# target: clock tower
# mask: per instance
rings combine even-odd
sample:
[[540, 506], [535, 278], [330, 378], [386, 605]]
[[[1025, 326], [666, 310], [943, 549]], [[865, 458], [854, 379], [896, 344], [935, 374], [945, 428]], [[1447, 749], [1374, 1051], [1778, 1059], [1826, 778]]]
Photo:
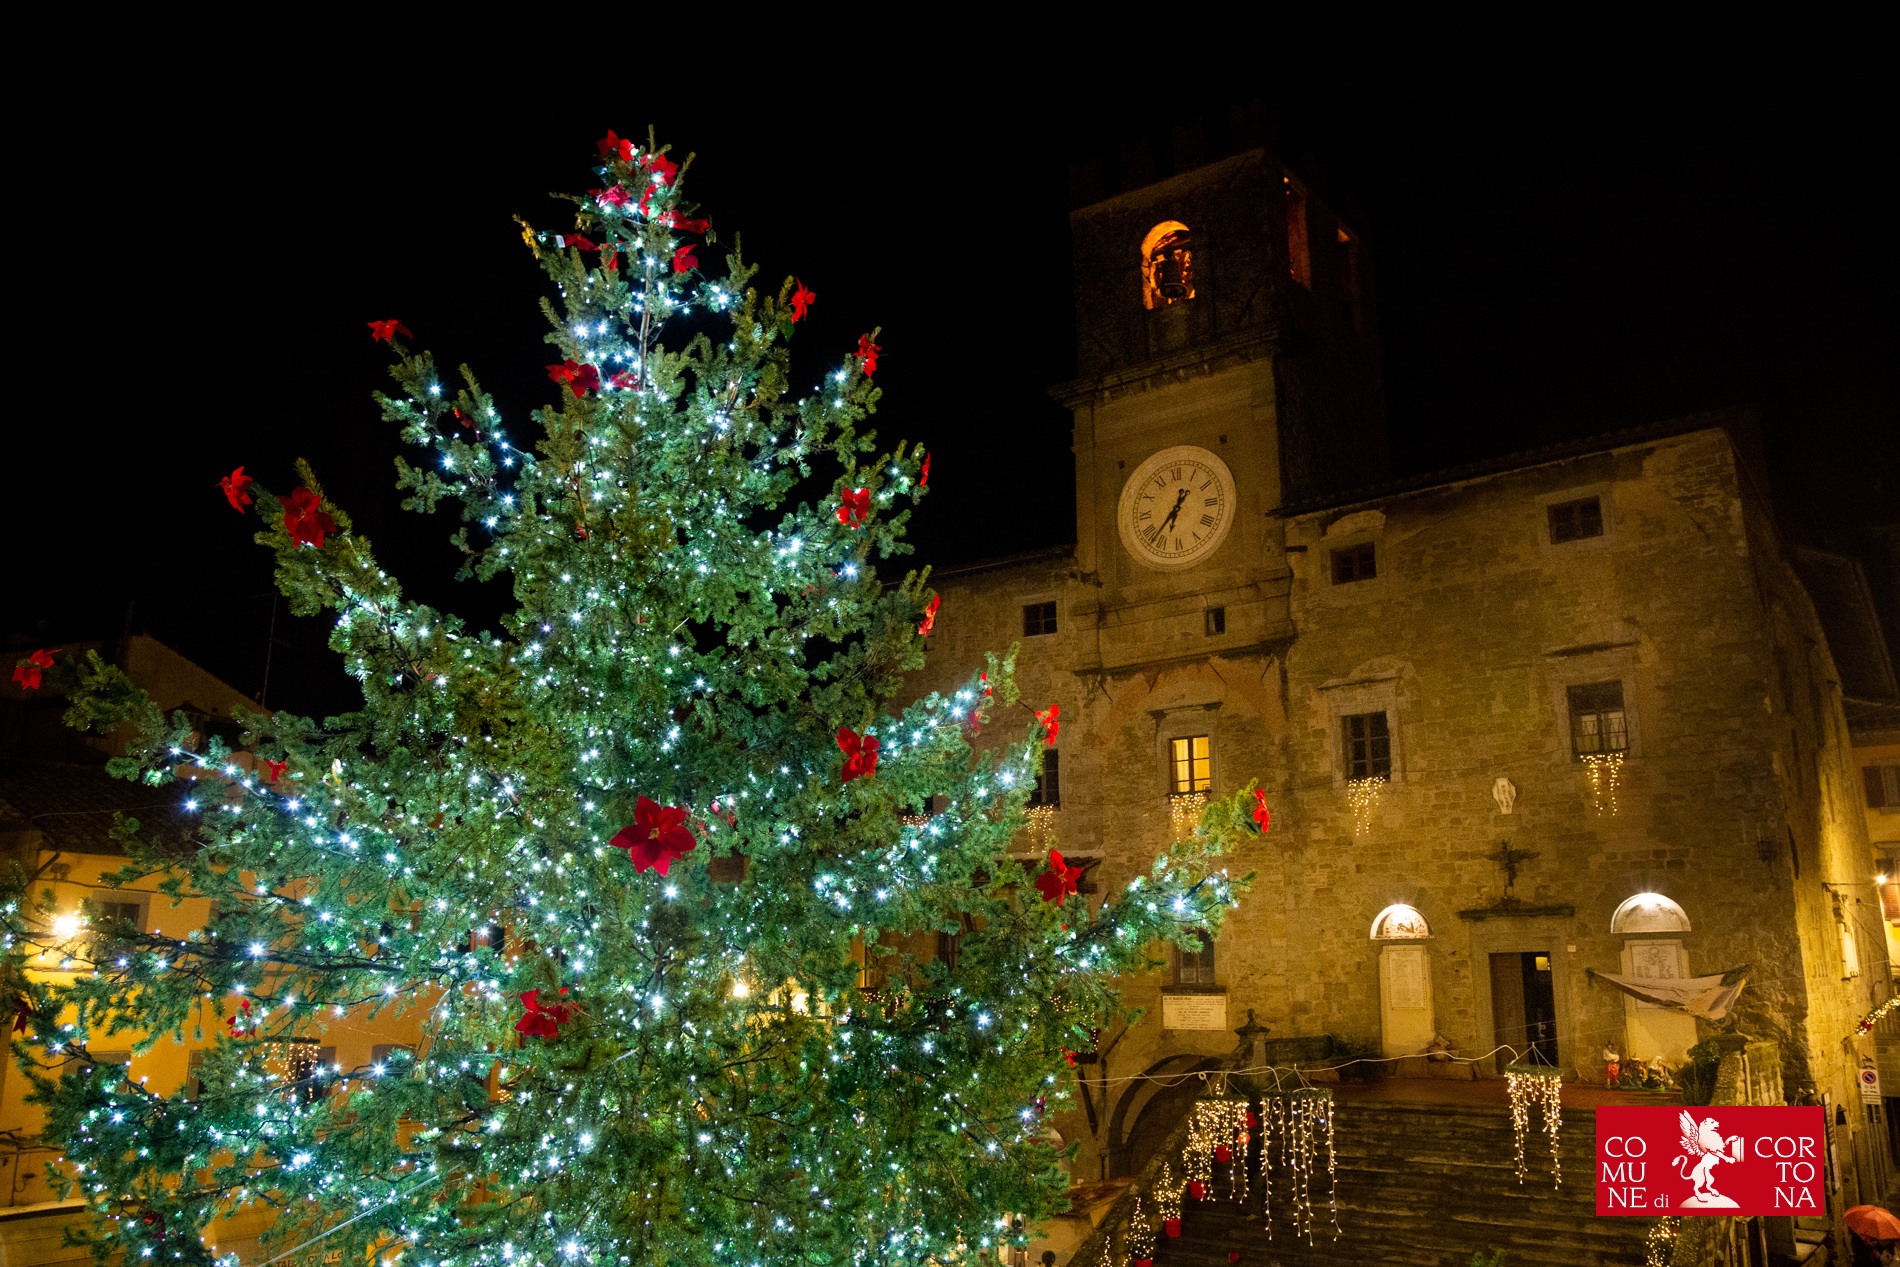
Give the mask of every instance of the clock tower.
[[1177, 130], [1172, 137], [1087, 158], [1071, 169], [1078, 208], [1071, 213], [1077, 310], [1077, 378], [1054, 391], [1073, 414], [1078, 507], [1076, 573], [1094, 601], [1077, 604], [1075, 668], [1108, 672], [1194, 655], [1276, 648], [1292, 637], [1286, 609], [1289, 575], [1277, 508], [1320, 492], [1376, 482], [1388, 474], [1369, 260], [1358, 228], [1337, 215], [1264, 145], [1201, 162], [1196, 135]]

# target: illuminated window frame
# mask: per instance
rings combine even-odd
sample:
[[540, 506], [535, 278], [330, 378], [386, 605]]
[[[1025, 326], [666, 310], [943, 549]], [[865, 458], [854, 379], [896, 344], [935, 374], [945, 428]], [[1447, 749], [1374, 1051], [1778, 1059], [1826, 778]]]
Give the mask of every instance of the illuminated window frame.
[[1211, 788], [1211, 738], [1206, 735], [1177, 737], [1169, 741], [1169, 790], [1172, 795], [1183, 795], [1208, 792]]

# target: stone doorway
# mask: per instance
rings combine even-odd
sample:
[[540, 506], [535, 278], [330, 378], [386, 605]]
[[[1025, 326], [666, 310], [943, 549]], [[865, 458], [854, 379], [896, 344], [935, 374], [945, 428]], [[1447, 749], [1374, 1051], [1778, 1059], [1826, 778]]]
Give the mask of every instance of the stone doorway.
[[[1558, 1064], [1558, 1032], [1552, 956], [1548, 951], [1517, 951], [1489, 954], [1494, 1041], [1514, 1048], [1519, 1062], [1553, 1065]], [[1509, 1063], [1501, 1053], [1499, 1064]]]

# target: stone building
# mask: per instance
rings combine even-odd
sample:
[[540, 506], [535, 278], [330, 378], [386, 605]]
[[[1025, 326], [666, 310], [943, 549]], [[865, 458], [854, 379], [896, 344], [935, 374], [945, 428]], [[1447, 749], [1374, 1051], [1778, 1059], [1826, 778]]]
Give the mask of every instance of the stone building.
[[[1158, 971], [1125, 983], [1143, 1017], [1084, 1056], [1081, 1104], [1057, 1125], [1080, 1148], [1077, 1181], [1135, 1174], [1199, 1088], [1160, 1076], [1210, 1068], [1251, 1021], [1278, 1056], [1366, 1054], [1411, 1075], [1496, 1076], [1511, 1059], [1544, 1061], [1602, 1083], [1605, 1051], [1676, 1064], [1712, 1025], [1620, 994], [1591, 972], [1670, 979], [1750, 968], [1732, 1023], [1782, 1045], [1787, 1095], [1832, 1105], [1846, 1198], [1873, 1197], [1886, 1154], [1880, 1108], [1863, 1111], [1855, 1076], [1874, 1051], [1856, 1024], [1890, 989], [1860, 784], [1826, 635], [1775, 531], [1743, 417], [1701, 416], [1401, 482], [1386, 476], [1370, 264], [1359, 237], [1265, 148], [1082, 205], [1073, 215], [1080, 378], [1055, 390], [1073, 413], [1077, 516], [1075, 544], [936, 573], [942, 603], [920, 692], [960, 682], [984, 652], [1017, 641], [1025, 704], [1061, 706], [1062, 736], [1041, 789], [1051, 841], [1089, 864], [1090, 889], [1119, 890], [1205, 802], [1259, 782], [1275, 819], [1229, 866], [1255, 879], [1224, 930], [1199, 953], [1157, 950]], [[1474, 1063], [1418, 1059], [1433, 1044]]]

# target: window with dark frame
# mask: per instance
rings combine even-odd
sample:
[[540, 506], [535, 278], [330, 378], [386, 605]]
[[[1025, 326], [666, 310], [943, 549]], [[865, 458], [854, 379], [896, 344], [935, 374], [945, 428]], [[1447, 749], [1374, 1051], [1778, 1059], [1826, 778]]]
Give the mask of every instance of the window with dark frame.
[[1592, 756], [1619, 754], [1627, 751], [1628, 739], [1622, 682], [1612, 681], [1567, 687], [1567, 692], [1574, 757], [1579, 760]]
[[1386, 711], [1342, 716], [1345, 775], [1350, 780], [1378, 778], [1389, 779], [1391, 774], [1391, 757], [1389, 723]]
[[1028, 807], [1046, 807], [1054, 809], [1060, 806], [1059, 749], [1046, 749], [1043, 755], [1043, 764], [1027, 802]]
[[1331, 567], [1333, 583], [1340, 584], [1370, 579], [1377, 575], [1374, 543], [1367, 542], [1337, 550], [1331, 551]]
[[1209, 736], [1193, 736], [1171, 739], [1170, 744], [1170, 794], [1177, 795], [1207, 792], [1211, 786], [1211, 742]]
[[1199, 940], [1199, 950], [1190, 950], [1176, 946], [1175, 984], [1181, 986], [1216, 986], [1214, 945], [1209, 935], [1202, 930], [1194, 930], [1193, 936]]
[[1867, 807], [1875, 809], [1900, 808], [1900, 765], [1874, 765], [1863, 768], [1864, 787]]
[[1603, 521], [1599, 497], [1592, 497], [1552, 504], [1547, 507], [1551, 542], [1558, 543], [1603, 536]]
[[1213, 607], [1205, 610], [1205, 632], [1207, 636], [1214, 636], [1224, 634], [1226, 625], [1224, 607]]
[[1054, 601], [1026, 604], [1022, 607], [1024, 636], [1036, 636], [1057, 633], [1057, 607]]

